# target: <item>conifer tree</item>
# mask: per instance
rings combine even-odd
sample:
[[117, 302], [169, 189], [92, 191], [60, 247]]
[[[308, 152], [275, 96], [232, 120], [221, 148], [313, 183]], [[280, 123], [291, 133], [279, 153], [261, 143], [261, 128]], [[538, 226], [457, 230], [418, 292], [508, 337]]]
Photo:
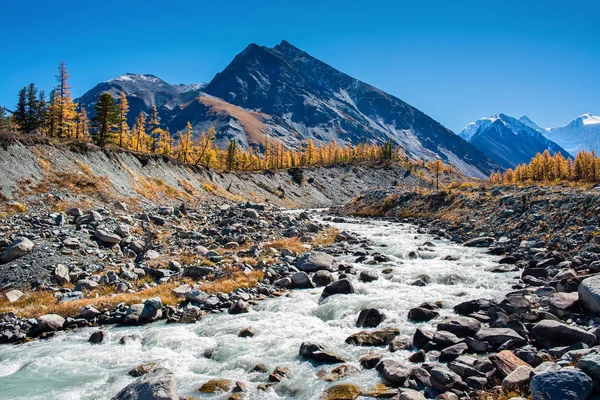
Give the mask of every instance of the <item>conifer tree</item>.
[[232, 140], [231, 139], [227, 148], [226, 163], [227, 170], [231, 171], [236, 169], [238, 164], [238, 158], [237, 160], [238, 154], [237, 141], [233, 139]]
[[31, 84], [21, 89], [18, 94], [18, 101], [16, 109], [13, 115], [15, 122], [19, 127], [22, 133], [33, 133], [37, 131], [42, 127], [45, 104], [44, 95], [41, 91], [38, 98], [37, 89], [33, 83]]
[[188, 163], [190, 159], [190, 153], [192, 153], [192, 124], [188, 121], [186, 125], [185, 133], [179, 132], [178, 133], [179, 140], [178, 157], [179, 160], [184, 163]]
[[68, 80], [70, 76], [66, 68], [64, 61], [60, 61], [58, 68], [58, 73], [56, 77], [58, 84], [56, 88], [55, 104], [54, 111], [57, 113], [56, 118], [57, 123], [56, 132], [58, 137], [73, 137], [75, 134], [75, 121], [76, 117], [75, 106], [71, 98], [70, 86], [68, 84]]
[[211, 163], [211, 159], [213, 155], [212, 149], [214, 142], [216, 138], [216, 129], [212, 125], [207, 132], [202, 132], [198, 140], [197, 147], [197, 151], [195, 165], [201, 164], [208, 168]]
[[90, 138], [89, 127], [89, 122], [87, 112], [83, 106], [79, 103], [77, 112], [76, 125], [76, 138], [82, 140], [86, 140]]
[[125, 147], [128, 145], [129, 133], [130, 135], [129, 128], [127, 121], [127, 115], [129, 111], [129, 107], [127, 97], [123, 91], [121, 91], [119, 101], [119, 113], [118, 136], [118, 147]]
[[0, 105], [0, 132], [9, 131], [10, 127], [10, 120], [4, 107]]
[[93, 119], [95, 127], [92, 137], [95, 144], [102, 147], [116, 139], [117, 135], [114, 131], [115, 125], [119, 123], [119, 111], [117, 106], [116, 106], [112, 97], [109, 93], [103, 93], [100, 98], [95, 107], [96, 116]]
[[152, 141], [151, 148], [151, 152], [153, 153], [156, 151], [161, 131], [157, 130], [160, 128], [160, 123], [158, 117], [158, 113], [156, 105], [151, 105], [149, 112], [150, 112], [149, 117], [148, 123], [147, 130], [151, 136]]

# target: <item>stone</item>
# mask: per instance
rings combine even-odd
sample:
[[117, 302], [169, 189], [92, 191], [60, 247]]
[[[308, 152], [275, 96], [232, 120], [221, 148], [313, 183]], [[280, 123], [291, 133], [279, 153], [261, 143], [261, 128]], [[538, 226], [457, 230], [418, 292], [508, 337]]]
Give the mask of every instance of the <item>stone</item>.
[[521, 391], [529, 385], [531, 372], [533, 369], [532, 367], [524, 366], [519, 366], [513, 371], [504, 378], [502, 382], [502, 389], [507, 392], [516, 391]]
[[394, 337], [390, 342], [388, 346], [388, 348], [390, 352], [394, 352], [402, 350], [407, 350], [411, 348], [412, 346], [410, 339], [411, 338], [405, 337]]
[[600, 275], [596, 275], [584, 279], [579, 285], [578, 292], [579, 298], [584, 308], [584, 309], [597, 315], [600, 315]]
[[100, 344], [108, 340], [108, 332], [106, 331], [101, 330], [93, 333], [92, 334], [88, 340], [88, 342], [89, 342], [93, 344]]
[[195, 391], [206, 393], [212, 393], [229, 392], [233, 386], [233, 382], [227, 379], [214, 379], [206, 382]]
[[441, 366], [431, 369], [430, 374], [431, 375], [430, 380], [432, 387], [439, 392], [444, 392], [453, 388], [456, 383], [462, 381], [458, 375], [447, 368]]
[[96, 239], [105, 244], [118, 244], [120, 243], [122, 239], [119, 235], [107, 232], [105, 229], [99, 228], [95, 230], [94, 235]]
[[74, 289], [76, 291], [88, 290], [92, 290], [99, 286], [98, 283], [92, 280], [86, 279], [82, 279], [78, 281], [77, 282]]
[[148, 400], [179, 400], [179, 396], [177, 390], [175, 376], [170, 370], [161, 367], [157, 367], [148, 373], [142, 376], [132, 383], [127, 386], [111, 399], [114, 400], [137, 400], [141, 399]]
[[440, 362], [444, 362], [451, 361], [468, 351], [468, 347], [466, 343], [463, 342], [443, 349], [441, 352], [439, 359]]
[[62, 242], [62, 244], [66, 247], [70, 249], [77, 249], [81, 247], [81, 243], [80, 243], [78, 238], [72, 237], [66, 237]]
[[334, 368], [328, 373], [325, 370], [323, 378], [326, 381], [334, 381], [342, 378], [348, 376], [355, 375], [360, 373], [360, 369], [352, 365], [348, 364], [344, 364]]
[[376, 271], [368, 270], [364, 270], [360, 272], [359, 276], [359, 280], [363, 282], [371, 282], [375, 281], [379, 279], [379, 276]]
[[532, 377], [530, 385], [531, 396], [532, 400], [585, 400], [591, 395], [593, 387], [592, 379], [584, 373], [575, 369], [563, 369], [563, 370], [552, 372], [546, 372]]
[[148, 364], [143, 364], [129, 371], [128, 374], [129, 375], [133, 377], [139, 377], [148, 373], [152, 371], [157, 365], [157, 363], [146, 363]]
[[517, 368], [520, 366], [532, 367], [520, 359], [516, 356], [509, 350], [503, 350], [498, 353], [492, 354], [489, 358], [492, 362], [498, 371], [502, 376], [506, 376], [513, 372]]
[[48, 314], [40, 316], [37, 320], [40, 329], [44, 332], [56, 331], [61, 330], [65, 322], [65, 319], [59, 315], [55, 314]]
[[70, 282], [70, 279], [69, 270], [66, 266], [62, 264], [58, 264], [54, 269], [53, 274], [53, 276], [57, 283], [63, 285]]
[[259, 214], [258, 214], [257, 210], [253, 209], [245, 209], [243, 213], [243, 216], [251, 219], [255, 219], [259, 218]]
[[[209, 296], [208, 294], [198, 289], [190, 289], [189, 291], [185, 292], [184, 296], [185, 300], [199, 304], [203, 304], [204, 303], [208, 300]], [[184, 289], [181, 290], [185, 290], [185, 287]]]
[[375, 368], [382, 358], [382, 355], [380, 354], [369, 353], [361, 358], [359, 362], [362, 367], [366, 369], [371, 369]]
[[256, 331], [252, 328], [242, 328], [238, 334], [238, 337], [253, 337], [256, 335]]
[[417, 328], [414, 335], [413, 336], [413, 345], [417, 348], [422, 348], [433, 339], [434, 333]]
[[474, 338], [475, 340], [489, 343], [492, 347], [497, 347], [510, 340], [514, 341], [517, 346], [523, 345], [526, 341], [524, 338], [515, 331], [509, 328], [489, 328], [485, 327], [480, 329], [477, 333]]
[[145, 252], [143, 258], [146, 260], [151, 260], [156, 259], [160, 257], [160, 253], [157, 252], [157, 251], [150, 249]]
[[414, 390], [409, 389], [405, 389], [399, 394], [401, 395], [397, 398], [400, 400], [427, 400], [427, 399], [421, 392]]
[[454, 334], [450, 332], [437, 330], [435, 333], [431, 341], [440, 347], [445, 348], [459, 343], [463, 340]]
[[567, 316], [571, 314], [579, 308], [579, 296], [577, 292], [567, 293], [563, 292], [552, 294], [549, 299], [549, 311], [553, 314], [559, 317], [563, 317]]
[[596, 382], [600, 382], [600, 355], [596, 354], [588, 354], [584, 356], [577, 362], [576, 367], [582, 370]]
[[326, 298], [332, 295], [341, 294], [350, 294], [355, 293], [354, 287], [349, 280], [344, 278], [337, 281], [333, 282], [325, 287], [321, 295], [322, 298]]
[[306, 272], [302, 271], [292, 274], [290, 278], [292, 282], [294, 288], [314, 288], [315, 286]]
[[595, 335], [580, 328], [572, 326], [553, 320], [542, 320], [533, 327], [530, 332], [532, 337], [538, 342], [548, 348], [575, 344], [580, 342], [592, 346], [596, 344], [597, 340]]
[[372, 328], [376, 327], [386, 318], [385, 314], [374, 308], [370, 308], [361, 311], [357, 319], [356, 326], [359, 327]]
[[24, 294], [21, 290], [14, 289], [5, 293], [5, 296], [9, 303], [11, 303], [11, 304], [16, 302], [24, 296]]
[[334, 257], [330, 255], [322, 252], [313, 252], [304, 255], [298, 260], [297, 267], [300, 271], [309, 272], [315, 272], [321, 270], [333, 270]]
[[382, 378], [391, 383], [395, 385], [402, 386], [409, 376], [409, 372], [398, 362], [390, 359], [386, 359], [379, 362], [376, 368]]
[[211, 267], [196, 265], [191, 265], [193, 266], [188, 266], [184, 268], [183, 272], [183, 276], [188, 277], [194, 279], [200, 279], [205, 277], [213, 273], [215, 271]]
[[348, 383], [343, 383], [328, 388], [324, 391], [322, 396], [322, 400], [353, 400], [357, 399], [361, 392], [360, 387], [354, 384]]
[[400, 334], [399, 329], [395, 328], [386, 328], [386, 329], [371, 331], [362, 331], [351, 335], [344, 341], [348, 344], [351, 344], [359, 346], [386, 346], [396, 337]]
[[426, 354], [424, 350], [421, 349], [419, 350], [408, 357], [408, 360], [414, 363], [421, 363], [426, 361]]
[[416, 307], [409, 310], [408, 315], [408, 319], [412, 321], [418, 322], [422, 322], [429, 321], [439, 316], [439, 312], [432, 310], [420, 307]]
[[473, 318], [467, 317], [453, 317], [442, 320], [437, 326], [438, 331], [445, 331], [450, 332], [454, 334], [459, 337], [465, 337], [474, 335], [479, 331], [481, 327], [481, 323], [477, 320]]
[[334, 281], [334, 278], [330, 271], [324, 270], [318, 270], [312, 277], [312, 281], [316, 287], [320, 287], [328, 285]]
[[80, 310], [79, 317], [80, 318], [82, 318], [86, 320], [91, 320], [101, 315], [101, 312], [95, 308], [90, 305], [89, 305]]
[[289, 373], [289, 369], [285, 367], [277, 366], [273, 372], [269, 375], [268, 380], [270, 382], [281, 382]]
[[346, 361], [344, 359], [336, 355], [326, 351], [322, 345], [316, 343], [310, 342], [303, 342], [300, 347], [299, 355], [304, 358], [323, 363], [342, 363]]
[[248, 313], [249, 311], [249, 304], [244, 301], [240, 299], [241, 300], [238, 300], [229, 308], [228, 313], [231, 314], [237, 314]]
[[508, 296], [498, 305], [503, 309], [509, 314], [521, 314], [527, 312], [531, 310], [533, 305], [532, 305], [531, 301], [526, 298], [522, 296]]
[[479, 238], [475, 238], [468, 240], [462, 244], [464, 245], [462, 246], [471, 247], [488, 247], [492, 245], [494, 243], [495, 239], [492, 237], [477, 237]]
[[27, 254], [32, 251], [34, 247], [34, 243], [28, 239], [24, 237], [20, 237], [15, 240], [1, 253], [0, 258], [1, 263], [7, 263], [23, 256]]

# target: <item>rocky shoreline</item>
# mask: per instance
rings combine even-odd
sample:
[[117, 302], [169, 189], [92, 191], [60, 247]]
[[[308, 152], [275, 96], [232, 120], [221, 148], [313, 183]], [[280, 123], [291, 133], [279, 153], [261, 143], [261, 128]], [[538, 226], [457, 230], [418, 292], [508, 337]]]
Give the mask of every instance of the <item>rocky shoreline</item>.
[[[600, 336], [600, 241], [598, 236], [600, 193], [594, 189], [587, 191], [569, 188], [517, 187], [481, 187], [450, 193], [391, 190], [374, 191], [360, 196], [338, 210], [339, 214], [382, 217], [389, 220], [419, 225], [421, 231], [471, 246], [486, 248], [490, 254], [502, 256], [497, 272], [521, 271], [520, 279], [502, 301], [496, 302], [486, 299], [473, 299], [453, 306], [457, 316], [443, 320], [434, 332], [417, 329], [412, 342], [417, 351], [410, 358], [424, 363], [409, 371], [397, 365], [372, 362], [384, 379], [420, 392], [400, 395], [401, 399], [505, 398], [510, 399], [579, 399], [596, 398], [600, 388], [600, 356], [598, 343]], [[437, 316], [435, 304], [426, 303], [412, 309], [408, 317], [417, 321], [431, 320]]]

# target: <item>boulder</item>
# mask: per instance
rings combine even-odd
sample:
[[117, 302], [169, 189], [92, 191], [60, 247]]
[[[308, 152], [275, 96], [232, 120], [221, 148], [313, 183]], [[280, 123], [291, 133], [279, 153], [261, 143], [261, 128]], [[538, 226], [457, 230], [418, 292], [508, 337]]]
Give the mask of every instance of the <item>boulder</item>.
[[524, 366], [519, 366], [513, 371], [504, 378], [502, 382], [502, 389], [507, 392], [516, 391], [521, 391], [529, 385], [531, 372], [533, 369], [532, 367]]
[[579, 296], [577, 292], [566, 293], [564, 292], [559, 292], [551, 295], [549, 299], [549, 311], [553, 314], [559, 317], [566, 317], [579, 308]]
[[364, 270], [360, 272], [359, 276], [359, 280], [363, 282], [371, 282], [375, 281], [379, 279], [379, 276], [376, 271], [368, 270]]
[[92, 280], [86, 279], [82, 279], [78, 281], [77, 282], [74, 289], [76, 291], [88, 290], [92, 290], [97, 287], [99, 286], [97, 282]]
[[62, 264], [59, 264], [54, 268], [53, 275], [54, 278], [58, 284], [63, 285], [70, 282], [69, 270], [66, 266]]
[[489, 360], [493, 363], [499, 373], [503, 376], [507, 376], [520, 366], [531, 367], [531, 366], [520, 359], [516, 356], [509, 350], [504, 350], [497, 353], [493, 354], [489, 356]]
[[588, 354], [584, 356], [577, 362], [576, 367], [582, 370], [596, 382], [600, 382], [600, 355], [596, 354]]
[[459, 337], [466, 337], [475, 335], [479, 331], [481, 327], [481, 323], [477, 320], [473, 318], [467, 317], [453, 317], [442, 320], [437, 326], [437, 330], [450, 332], [454, 334]]
[[433, 339], [434, 333], [417, 328], [414, 335], [413, 334], [413, 338], [412, 342], [414, 346], [418, 348], [422, 348]]
[[398, 362], [390, 359], [380, 361], [376, 368], [379, 373], [383, 379], [395, 385], [402, 386], [409, 376], [409, 371], [405, 368]]
[[315, 272], [321, 270], [333, 270], [334, 257], [328, 254], [321, 252], [313, 252], [304, 255], [299, 259], [297, 263], [297, 267], [300, 271], [309, 272]]
[[600, 275], [596, 275], [587, 278], [582, 281], [579, 286], [578, 291], [579, 298], [583, 306], [586, 310], [600, 316]]
[[593, 387], [592, 379], [584, 373], [575, 369], [565, 369], [558, 371], [541, 373], [532, 377], [530, 385], [531, 396], [532, 400], [584, 400], [590, 397]]
[[61, 330], [65, 322], [65, 319], [59, 315], [55, 314], [47, 314], [39, 317], [37, 320], [39, 327], [43, 332], [47, 332]]
[[11, 304], [16, 302], [24, 296], [24, 294], [21, 290], [14, 289], [5, 293], [5, 296], [9, 303], [11, 303]]
[[328, 381], [333, 381], [338, 380], [344, 377], [355, 375], [360, 373], [360, 369], [352, 365], [348, 364], [344, 364], [334, 368], [330, 372], [324, 371], [319, 371], [319, 373], [323, 372], [323, 380]]
[[332, 295], [341, 294], [350, 294], [355, 293], [354, 287], [349, 280], [344, 278], [334, 282], [326, 286], [323, 290], [322, 294], [322, 298], [326, 298]]
[[479, 238], [474, 238], [467, 241], [463, 243], [464, 246], [469, 247], [488, 247], [492, 245], [494, 243], [495, 239], [492, 237], [477, 237]]
[[227, 379], [213, 379], [206, 382], [195, 390], [204, 393], [214, 393], [229, 392], [233, 386], [233, 382]]
[[386, 346], [396, 337], [400, 334], [399, 329], [393, 328], [386, 328], [386, 329], [371, 331], [362, 331], [351, 335], [344, 341], [348, 344], [351, 344], [359, 346]]
[[294, 288], [314, 288], [315, 286], [306, 272], [300, 271], [301, 272], [294, 273], [290, 278], [292, 282]]
[[128, 374], [129, 375], [133, 377], [139, 377], [148, 373], [152, 371], [157, 365], [157, 363], [146, 363], [148, 364], [143, 364], [136, 367], [129, 371]]
[[357, 327], [361, 327], [370, 328], [377, 327], [385, 318], [385, 314], [374, 308], [370, 308], [368, 309], [362, 310], [359, 314], [356, 324]]
[[327, 388], [323, 393], [321, 400], [352, 400], [357, 399], [361, 392], [360, 387], [354, 384], [348, 383], [343, 383]]
[[342, 363], [346, 361], [344, 359], [336, 355], [326, 351], [322, 345], [316, 343], [310, 342], [303, 342], [300, 347], [299, 355], [304, 358], [323, 363]]
[[25, 255], [32, 251], [34, 247], [34, 243], [28, 239], [24, 237], [20, 237], [15, 240], [1, 253], [0, 258], [1, 263], [7, 263]]
[[479, 330], [475, 336], [475, 340], [481, 341], [489, 343], [492, 347], [497, 347], [510, 340], [511, 340], [518, 346], [523, 344], [527, 341], [515, 331], [509, 328], [490, 328], [484, 327]]
[[312, 280], [312, 281], [316, 287], [320, 287], [328, 285], [334, 281], [334, 278], [330, 271], [324, 270], [319, 270], [313, 275]]
[[92, 343], [93, 344], [100, 344], [108, 340], [108, 332], [101, 330], [93, 333], [92, 334], [88, 340], [88, 342]]
[[553, 320], [542, 320], [533, 327], [530, 332], [532, 337], [541, 344], [549, 348], [560, 346], [567, 346], [579, 343], [584, 343], [591, 346], [595, 345], [597, 340], [595, 335], [580, 328], [572, 326]]
[[112, 400], [179, 400], [179, 397], [176, 386], [176, 382], [174, 374], [166, 368], [156, 367], [150, 372], [142, 376], [121, 390]]
[[442, 366], [433, 368], [430, 372], [430, 381], [433, 388], [439, 392], [444, 392], [449, 390], [453, 388], [456, 383], [462, 381], [458, 375], [447, 368]]
[[439, 359], [440, 362], [444, 362], [451, 361], [468, 351], [468, 347], [466, 343], [462, 342], [455, 345], [444, 348], [441, 352]]
[[122, 239], [119, 235], [112, 233], [107, 232], [105, 229], [99, 228], [95, 230], [94, 235], [96, 239], [105, 244], [118, 244], [120, 243]]
[[408, 319], [412, 321], [419, 322], [429, 321], [439, 316], [439, 312], [421, 307], [416, 307], [409, 310], [408, 315]]
[[231, 314], [237, 314], [248, 313], [249, 311], [249, 304], [244, 301], [240, 299], [241, 300], [238, 300], [229, 308], [228, 313]]
[[244, 217], [252, 219], [256, 219], [259, 218], [259, 213], [254, 209], [249, 208], [244, 210], [243, 215]]

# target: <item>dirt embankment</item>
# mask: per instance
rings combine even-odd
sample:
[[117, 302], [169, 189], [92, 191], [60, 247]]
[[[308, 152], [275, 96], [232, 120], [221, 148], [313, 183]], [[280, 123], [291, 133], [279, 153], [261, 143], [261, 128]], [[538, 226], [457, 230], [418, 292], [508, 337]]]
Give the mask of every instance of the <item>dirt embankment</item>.
[[342, 204], [364, 190], [391, 187], [395, 184], [407, 187], [430, 184], [397, 165], [377, 164], [358, 164], [276, 171], [246, 172], [222, 172], [184, 165], [167, 157], [143, 155], [130, 152], [104, 150], [89, 144], [79, 143], [55, 143], [43, 138], [26, 138], [2, 138], [0, 145], [0, 194], [5, 202], [35, 202], [40, 195], [45, 203], [56, 201], [70, 202], [99, 200], [150, 203], [192, 202], [238, 201], [268, 202], [289, 208], [314, 208]]

